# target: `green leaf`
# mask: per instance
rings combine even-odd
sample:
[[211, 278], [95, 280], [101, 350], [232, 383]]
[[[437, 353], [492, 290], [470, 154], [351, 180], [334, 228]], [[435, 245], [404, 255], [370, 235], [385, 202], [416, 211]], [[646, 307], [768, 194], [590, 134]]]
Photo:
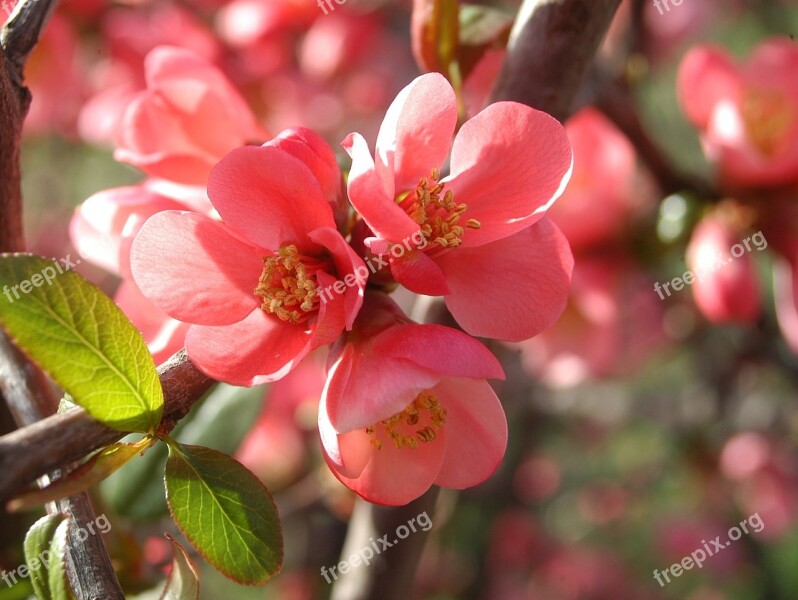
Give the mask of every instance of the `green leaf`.
[[23, 350], [56, 380], [58, 384], [95, 418], [111, 428], [123, 431], [153, 432], [159, 423], [163, 404], [163, 394], [153, 360], [140, 334], [111, 299], [72, 270], [59, 272], [55, 262], [29, 254], [0, 254], [0, 324]]
[[281, 569], [283, 558], [282, 534], [276, 507], [270, 495], [259, 479], [242, 465], [227, 455], [208, 448], [185, 445], [169, 440], [169, 453], [164, 476], [167, 499], [174, 520], [184, 534], [206, 560], [230, 579], [246, 585], [262, 585]]
[[196, 568], [188, 556], [184, 548], [168, 534], [163, 535], [172, 542], [174, 556], [170, 573], [164, 590], [159, 600], [198, 600], [199, 596], [199, 576]]
[[[65, 539], [68, 523], [64, 514], [55, 514], [42, 517], [29, 529], [24, 541], [24, 552], [31, 583], [39, 600], [67, 600], [66, 580], [64, 576], [63, 565], [65, 553]], [[59, 544], [59, 535], [63, 537], [64, 544]], [[54, 573], [57, 569], [61, 570]]]
[[146, 437], [139, 442], [131, 444], [117, 442], [92, 455], [85, 463], [64, 477], [56, 480], [45, 488], [24, 492], [13, 497], [7, 504], [7, 511], [13, 512], [77, 494], [98, 483], [120, 468], [137, 455], [144, 451], [158, 439], [154, 437]]
[[68, 534], [69, 520], [64, 520], [57, 527], [51, 546], [51, 551], [53, 556], [49, 567], [48, 578], [50, 591], [52, 595], [52, 600], [72, 600], [73, 596], [67, 582], [66, 567], [67, 538]]
[[[241, 388], [224, 384], [216, 384], [206, 396], [192, 407], [188, 415], [177, 424], [171, 435], [185, 443], [210, 447], [228, 454], [234, 453], [262, 410], [266, 387]], [[162, 475], [167, 455], [166, 444], [157, 444], [143, 456], [128, 464], [123, 471], [117, 472], [101, 483], [100, 488], [103, 498], [115, 511], [135, 520], [150, 521], [157, 517], [168, 516], [168, 510], [164, 497]]]

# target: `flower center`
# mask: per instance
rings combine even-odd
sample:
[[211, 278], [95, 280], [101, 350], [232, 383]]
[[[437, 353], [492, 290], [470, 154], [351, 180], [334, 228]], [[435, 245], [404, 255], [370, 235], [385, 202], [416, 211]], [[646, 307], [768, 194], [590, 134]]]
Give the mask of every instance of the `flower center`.
[[447, 191], [441, 196], [445, 184], [439, 183], [440, 173], [438, 169], [433, 169], [429, 178], [425, 177], [421, 178], [415, 189], [399, 199], [399, 204], [412, 219], [421, 226], [422, 233], [431, 245], [443, 248], [452, 248], [460, 245], [466, 228], [479, 229], [481, 225], [477, 219], [468, 219], [465, 223], [465, 227], [459, 223], [462, 215], [468, 209], [466, 204], [455, 204], [452, 190]]
[[318, 265], [313, 265], [311, 259], [301, 256], [296, 246], [291, 244], [279, 249], [275, 255], [263, 258], [263, 270], [254, 293], [262, 298], [262, 310], [290, 323], [299, 323], [309, 318], [311, 313], [317, 310], [319, 302], [315, 275]]
[[773, 90], [751, 90], [745, 94], [741, 109], [743, 118], [749, 135], [752, 141], [765, 156], [773, 156], [783, 149], [786, 139], [786, 135], [796, 116], [795, 111], [783, 94]]
[[382, 437], [392, 440], [396, 448], [417, 448], [419, 442], [428, 443], [436, 439], [436, 433], [445, 422], [447, 413], [446, 409], [442, 407], [436, 397], [430, 391], [426, 390], [418, 395], [403, 411], [366, 428], [365, 432], [371, 436], [370, 444], [379, 450], [383, 445]]

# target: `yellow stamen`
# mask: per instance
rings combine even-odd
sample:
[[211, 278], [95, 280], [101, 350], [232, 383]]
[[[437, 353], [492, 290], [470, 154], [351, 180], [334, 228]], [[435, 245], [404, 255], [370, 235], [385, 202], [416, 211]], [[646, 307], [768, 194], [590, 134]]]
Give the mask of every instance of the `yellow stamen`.
[[444, 184], [437, 182], [440, 178], [440, 173], [438, 169], [433, 169], [430, 176], [421, 178], [414, 191], [400, 197], [399, 203], [411, 218], [421, 226], [422, 233], [431, 245], [443, 248], [453, 248], [462, 244], [462, 237], [466, 228], [478, 229], [482, 226], [477, 219], [468, 219], [465, 224], [465, 228], [459, 224], [460, 218], [467, 210], [467, 204], [456, 204], [453, 197], [453, 193], [450, 189], [441, 195], [444, 189]]
[[754, 144], [765, 156], [773, 156], [783, 149], [786, 139], [785, 135], [798, 115], [785, 96], [774, 90], [751, 90], [745, 95], [741, 109], [748, 134]]
[[[426, 443], [434, 441], [437, 436], [437, 432], [445, 422], [447, 413], [433, 394], [427, 390], [420, 393], [403, 411], [364, 429], [371, 438], [370, 442], [373, 447], [379, 450], [383, 447], [383, 442], [378, 436], [378, 426], [382, 426], [380, 433], [393, 442], [396, 448], [417, 448], [419, 442]], [[416, 429], [420, 422], [422, 426]]]
[[315, 278], [308, 272], [296, 246], [292, 244], [280, 248], [274, 256], [263, 258], [263, 270], [254, 293], [263, 299], [261, 309], [287, 322], [298, 323], [305, 318], [313, 311], [317, 309], [319, 300], [317, 295]]

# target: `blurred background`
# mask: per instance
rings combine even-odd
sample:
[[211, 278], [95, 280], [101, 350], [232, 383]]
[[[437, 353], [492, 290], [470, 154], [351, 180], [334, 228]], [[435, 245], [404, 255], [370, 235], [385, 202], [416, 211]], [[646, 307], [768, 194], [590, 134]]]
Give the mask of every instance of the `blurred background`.
[[[787, 144], [798, 155], [798, 59], [779, 70], [744, 66], [761, 42], [778, 37], [787, 45], [798, 33], [798, 6], [793, 0], [684, 0], [681, 5], [624, 0], [599, 54], [596, 68], [567, 127], [576, 154], [573, 180], [551, 214], [570, 240], [576, 261], [570, 305], [557, 325], [531, 341], [494, 346], [509, 375], [497, 389], [507, 411], [510, 433], [508, 452], [497, 473], [482, 486], [459, 493], [441, 491], [412, 597], [429, 600], [600, 600], [604, 599], [795, 600], [798, 587], [798, 404], [798, 315], [793, 267], [798, 263], [798, 161], [763, 176], [726, 157], [729, 144], [698, 105], [723, 85], [708, 71], [693, 80], [684, 56], [710, 43], [724, 48], [747, 86], [756, 73], [785, 90], [786, 107], [744, 108], [761, 126], [747, 130], [754, 141]], [[327, 14], [311, 0], [62, 0], [26, 70], [34, 101], [26, 125], [23, 153], [26, 234], [30, 250], [47, 257], [78, 256], [69, 225], [78, 206], [98, 191], [143, 181], [141, 172], [112, 158], [124, 110], [144, 85], [144, 56], [162, 43], [190, 48], [226, 73], [268, 132], [299, 125], [318, 129], [334, 147], [352, 130], [373, 140], [387, 106], [401, 88], [421, 72], [411, 48], [411, 1], [348, 0]], [[356, 498], [331, 475], [321, 457], [315, 425], [325, 357], [313, 356], [288, 377], [270, 386], [250, 389], [218, 385], [174, 432], [180, 442], [203, 444], [231, 453], [261, 477], [275, 495], [284, 527], [286, 562], [283, 572], [264, 588], [245, 588], [228, 581], [199, 559], [203, 598], [306, 600], [328, 597], [331, 590], [319, 569], [336, 564]], [[98, 486], [96, 509], [113, 523], [106, 542], [129, 597], [155, 598], [172, 554], [163, 530], [175, 533], [163, 496], [163, 453], [153, 449]], [[508, 31], [519, 2], [493, 3], [495, 22], [470, 33], [479, 57], [461, 86], [469, 115], [483, 108], [501, 64]], [[663, 586], [652, 577], [754, 513], [765, 525]], [[9, 570], [22, 563], [22, 537], [38, 513], [0, 516], [0, 568]], [[697, 267], [703, 254], [729, 253], [748, 237], [750, 248], [700, 282], [660, 295], [654, 287]], [[120, 275], [84, 261], [77, 269], [113, 296], [121, 282]], [[24, 580], [14, 588], [0, 583], [0, 600], [27, 598], [32, 591]], [[786, 115], [789, 140], [776, 139], [773, 112]], [[152, 349], [160, 361], [176, 349], [166, 344]], [[767, 147], [768, 160], [779, 161], [780, 147]]]

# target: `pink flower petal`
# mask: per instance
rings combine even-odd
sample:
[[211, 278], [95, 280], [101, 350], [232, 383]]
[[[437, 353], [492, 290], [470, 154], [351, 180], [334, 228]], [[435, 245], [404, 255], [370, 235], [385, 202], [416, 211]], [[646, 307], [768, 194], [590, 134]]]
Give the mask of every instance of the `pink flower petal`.
[[159, 211], [182, 208], [178, 202], [153, 192], [142, 186], [128, 186], [104, 190], [93, 195], [79, 206], [70, 223], [70, 236], [73, 244], [83, 258], [115, 274], [119, 275], [128, 268], [120, 265], [120, 256], [123, 236], [132, 235], [127, 226], [129, 222], [142, 218], [146, 218]]
[[219, 157], [197, 146], [187, 135], [181, 118], [170, 108], [157, 100], [153, 94], [145, 92], [133, 100], [125, 113], [120, 131], [119, 147], [115, 150], [114, 159], [133, 165], [151, 176], [189, 184], [206, 184], [208, 172]]
[[[243, 139], [266, 134], [258, 124], [248, 104], [220, 70], [198, 55], [186, 49], [172, 46], [160, 46], [151, 51], [144, 60], [148, 88], [158, 91], [169, 103], [182, 112], [195, 115], [205, 126], [205, 131], [214, 130], [215, 123], [219, 140], [209, 143], [210, 147], [217, 146], [223, 152], [231, 139]], [[216, 117], [210, 120], [198, 118], [204, 115]], [[197, 128], [197, 135], [208, 137]], [[204, 102], [204, 111], [200, 111]]]
[[379, 356], [369, 351], [354, 350], [343, 354], [330, 370], [323, 398], [332, 424], [337, 432], [342, 433], [365, 427], [402, 411], [422, 390], [430, 388], [438, 382], [441, 375], [410, 360]]
[[384, 239], [398, 241], [409, 238], [419, 230], [419, 225], [408, 216], [394, 201], [395, 190], [392, 181], [382, 181], [376, 171], [375, 164], [364, 138], [360, 134], [352, 133], [341, 144], [353, 160], [348, 182], [348, 193], [351, 203], [372, 230]]
[[687, 116], [695, 125], [701, 128], [706, 127], [717, 104], [723, 100], [735, 102], [740, 93], [740, 78], [733, 63], [724, 49], [704, 46], [696, 48], [687, 53], [680, 65], [677, 77], [677, 89], [681, 105]]
[[446, 448], [446, 438], [445, 431], [439, 430], [436, 439], [412, 449], [406, 448], [397, 449], [390, 443], [384, 443], [382, 448], [378, 450], [370, 445], [368, 436], [362, 429], [337, 436], [343, 463], [360, 467], [358, 476], [350, 478], [339, 472], [331, 465], [333, 472], [339, 480], [367, 501], [385, 505], [403, 505], [417, 498], [431, 486], [439, 472]]
[[320, 185], [308, 167], [286, 152], [278, 148], [265, 146], [259, 147], [248, 146], [233, 150], [212, 169], [207, 189], [212, 202], [226, 224], [260, 247], [273, 250], [293, 242], [302, 253], [314, 253], [320, 249], [306, 237], [309, 232], [322, 227], [334, 227], [332, 209], [323, 194]]
[[437, 73], [428, 73], [417, 78], [400, 92], [389, 108], [383, 121], [376, 142], [376, 160], [378, 172], [383, 169], [394, 174], [396, 190], [404, 191], [414, 187], [421, 177], [428, 177], [433, 168], [440, 168], [448, 155], [457, 120], [457, 100], [452, 87], [442, 75]]
[[491, 105], [464, 124], [458, 133], [452, 148], [451, 171], [445, 190], [452, 190], [456, 204], [465, 203], [468, 207], [463, 219], [475, 219], [481, 222], [480, 229], [468, 229], [463, 237], [463, 246], [477, 246], [506, 237], [534, 223], [562, 193], [570, 177], [572, 165], [572, 152], [564, 127], [550, 115], [515, 102], [498, 102]]
[[448, 488], [463, 489], [482, 483], [494, 472], [504, 455], [507, 445], [508, 433], [505, 413], [495, 393], [486, 381], [461, 378], [448, 378], [441, 381], [432, 391], [447, 410], [446, 421], [442, 428], [446, 435], [446, 453], [435, 483]]
[[[346, 319], [345, 298], [334, 293], [329, 299], [325, 294], [319, 304], [319, 309], [311, 343], [312, 348], [317, 348], [334, 342], [342, 333], [346, 325]], [[324, 289], [338, 281], [330, 274], [323, 272], [318, 272], [317, 278], [319, 288]]]
[[[309, 236], [311, 240], [329, 250], [335, 263], [338, 279], [331, 282], [332, 286], [338, 281], [344, 282], [346, 289], [343, 294], [346, 314], [346, 328], [350, 329], [363, 303], [364, 290], [368, 276], [368, 270], [363, 261], [343, 238], [337, 230], [332, 227], [326, 227], [310, 232]], [[319, 281], [321, 289], [330, 289], [331, 294], [325, 294], [325, 298], [329, 295], [334, 296], [338, 295], [332, 288], [328, 288], [329, 282], [323, 286]]]
[[118, 288], [114, 297], [114, 301], [142, 334], [152, 355], [156, 365], [160, 365], [185, 346], [184, 341], [189, 325], [171, 318], [161, 311], [140, 292], [133, 281], [125, 280]]
[[287, 323], [256, 309], [240, 322], [230, 325], [209, 327], [194, 325], [189, 329], [186, 339], [186, 351], [196, 366], [208, 376], [233, 385], [252, 386], [279, 379], [295, 367], [307, 353], [311, 333], [300, 326]]
[[343, 181], [341, 172], [334, 152], [323, 138], [312, 130], [300, 127], [285, 130], [263, 145], [277, 147], [297, 158], [304, 164], [309, 167], [320, 184], [325, 197], [333, 204], [337, 204], [341, 194]]
[[434, 261], [422, 251], [416, 250], [407, 253], [399, 259], [392, 258], [390, 262], [391, 272], [396, 281], [410, 290], [419, 294], [434, 296], [446, 295], [449, 291], [444, 273]]
[[545, 218], [513, 236], [476, 248], [461, 247], [437, 257], [438, 263], [446, 274], [451, 294], [445, 297], [447, 306], [464, 330], [473, 335], [512, 341], [519, 341], [535, 336], [557, 320], [566, 306], [573, 263], [573, 258], [567, 241], [550, 219]]
[[[377, 337], [373, 346], [373, 352], [380, 356], [413, 361], [440, 374], [452, 376], [504, 379], [504, 373], [500, 363], [487, 347], [469, 335], [453, 328], [431, 324], [407, 324], [388, 328]], [[451, 348], [456, 348], [457, 352], [452, 352]]]
[[222, 224], [195, 213], [175, 211], [164, 211], [153, 216], [143, 225], [131, 248], [131, 269], [136, 283], [144, 295], [170, 316], [181, 321], [205, 325], [225, 325], [239, 321], [260, 304], [254, 292], [263, 267], [261, 254], [259, 250], [240, 241]]

